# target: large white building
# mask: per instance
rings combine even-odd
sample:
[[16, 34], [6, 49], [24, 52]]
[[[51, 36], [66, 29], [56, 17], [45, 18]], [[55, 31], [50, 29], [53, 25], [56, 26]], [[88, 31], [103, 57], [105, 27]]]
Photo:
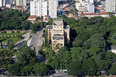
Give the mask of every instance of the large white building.
[[4, 0], [0, 0], [0, 7], [6, 6], [6, 2], [8, 1]]
[[78, 0], [76, 3], [76, 8], [79, 12], [80, 11], [91, 13], [94, 13], [95, 11], [94, 0]]
[[30, 15], [32, 15], [41, 16], [39, 17], [47, 15], [47, 1], [43, 0], [34, 0], [30, 2]]
[[116, 12], [116, 0], [105, 0], [105, 5], [106, 3], [105, 8], [106, 6], [106, 12]]
[[49, 0], [49, 16], [52, 18], [57, 18], [57, 10], [58, 4], [58, 0]]
[[16, 0], [16, 6], [26, 6], [27, 0]]

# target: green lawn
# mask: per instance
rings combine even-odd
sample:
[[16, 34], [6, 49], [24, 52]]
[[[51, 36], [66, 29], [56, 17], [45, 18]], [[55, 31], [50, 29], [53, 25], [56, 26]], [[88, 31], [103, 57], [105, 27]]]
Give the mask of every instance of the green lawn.
[[[1, 37], [0, 38], [0, 42], [8, 42], [6, 41], [11, 40], [15, 42], [18, 41], [22, 40], [23, 38], [20, 37], [25, 33], [1, 33], [0, 36], [3, 36]], [[9, 37], [8, 38], [8, 36], [9, 36]]]
[[1, 33], [0, 35], [22, 35], [26, 33], [24, 33]]

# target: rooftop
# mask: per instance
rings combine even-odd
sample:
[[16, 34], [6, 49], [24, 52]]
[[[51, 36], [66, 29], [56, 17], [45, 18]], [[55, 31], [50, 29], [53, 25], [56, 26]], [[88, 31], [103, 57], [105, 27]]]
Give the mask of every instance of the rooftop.
[[53, 20], [53, 25], [58, 26], [63, 26], [63, 19], [59, 18]]
[[65, 38], [61, 36], [62, 37], [56, 36], [55, 37], [54, 35], [53, 40], [63, 40]]
[[63, 19], [61, 18], [57, 18], [53, 19], [53, 21], [63, 21]]

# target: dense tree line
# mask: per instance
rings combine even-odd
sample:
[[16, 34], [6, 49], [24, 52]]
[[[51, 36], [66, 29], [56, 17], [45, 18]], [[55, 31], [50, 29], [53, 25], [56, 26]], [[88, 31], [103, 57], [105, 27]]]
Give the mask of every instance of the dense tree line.
[[27, 21], [27, 19], [29, 16], [30, 15], [26, 12], [22, 13], [21, 12], [17, 10], [9, 9], [10, 10], [6, 9], [8, 10], [0, 11], [0, 30], [26, 30], [30, 29], [35, 33], [39, 28], [43, 27], [43, 23], [42, 25], [41, 22], [38, 22], [33, 24], [29, 21]]
[[[62, 16], [60, 17], [64, 19], [64, 24], [66, 25], [70, 25], [71, 30], [70, 31], [71, 44], [61, 48], [59, 52], [57, 53], [55, 53], [52, 49], [51, 45], [46, 43], [46, 44], [42, 46], [42, 50], [39, 51], [40, 54], [45, 56], [46, 60], [47, 58], [47, 62], [46, 64], [42, 62], [41, 63], [37, 62], [36, 58], [35, 51], [30, 49], [29, 47], [25, 46], [20, 50], [18, 50], [17, 55], [18, 61], [19, 62], [15, 63], [10, 59], [8, 58], [2, 58], [5, 52], [2, 52], [2, 55], [0, 55], [0, 66], [9, 70], [10, 75], [24, 75], [22, 76], [31, 75], [48, 75], [48, 74], [50, 70], [61, 69], [67, 69], [69, 74], [72, 75], [78, 76], [91, 75], [100, 75], [101, 71], [105, 71], [106, 73], [104, 74], [108, 75], [110, 74], [115, 75], [116, 73], [116, 69], [115, 71], [116, 65], [116, 55], [113, 53], [107, 50], [111, 48], [111, 45], [116, 45], [116, 25], [115, 20], [116, 22], [116, 17], [112, 15], [111, 14], [110, 18], [94, 17], [89, 19], [85, 17], [77, 20], [75, 20], [72, 18], [67, 18], [64, 16]], [[8, 14], [7, 11], [2, 11], [1, 13], [0, 11], [0, 24], [1, 22], [0, 28], [1, 30], [8, 29], [26, 29], [24, 30], [32, 29], [34, 33], [35, 32], [38, 30], [36, 29], [42, 27], [42, 23], [36, 22], [32, 27], [32, 23], [29, 22], [24, 20], [20, 21], [16, 18], [18, 18], [18, 16], [22, 15], [21, 20], [24, 15], [19, 12], [17, 13], [12, 13], [13, 11], [12, 12]], [[48, 23], [48, 24], [52, 24], [52, 20], [51, 19]], [[13, 21], [11, 23], [12, 25], [10, 25], [9, 21]], [[4, 12], [7, 14], [2, 15]], [[17, 21], [16, 22], [13, 20], [17, 19]], [[4, 67], [4, 64], [6, 64], [6, 66]], [[12, 14], [15, 14], [13, 17]], [[14, 24], [16, 25], [14, 27], [13, 23]], [[8, 19], [12, 18], [11, 19], [11, 20]], [[11, 13], [11, 18], [10, 16]]]
[[39, 54], [44, 54], [47, 59], [47, 64], [51, 66], [52, 68], [57, 69], [67, 69], [69, 74], [78, 76], [91, 75], [100, 75], [102, 70], [106, 72], [105, 75], [112, 74], [112, 75], [116, 74], [116, 70], [112, 68], [116, 66], [116, 55], [110, 51], [106, 51], [111, 48], [111, 45], [116, 45], [116, 38], [115, 40], [116, 32], [116, 22], [115, 24], [116, 17], [112, 15], [111, 14], [110, 18], [94, 17], [89, 19], [85, 17], [83, 18], [77, 19], [79, 20], [75, 20], [72, 18], [67, 18], [64, 16], [62, 16], [60, 17], [64, 19], [64, 24], [66, 25], [70, 25], [71, 29], [70, 35], [71, 41], [70, 47], [68, 44], [68, 48], [66, 47], [61, 48], [57, 55], [51, 50], [51, 46], [50, 46], [47, 44], [44, 45], [42, 49], [43, 53], [42, 52]]
[[50, 71], [49, 66], [44, 63], [41, 63], [37, 62], [36, 57], [36, 55], [35, 50], [31, 50], [29, 47], [25, 46], [23, 48], [16, 53], [18, 60], [18, 62], [9, 64], [7, 68], [10, 75], [26, 76], [33, 75], [39, 75], [40, 76], [47, 75], [49, 72]]

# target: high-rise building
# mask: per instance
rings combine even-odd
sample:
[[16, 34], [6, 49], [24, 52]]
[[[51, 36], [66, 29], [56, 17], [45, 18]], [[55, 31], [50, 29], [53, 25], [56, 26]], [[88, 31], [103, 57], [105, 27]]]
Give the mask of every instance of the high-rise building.
[[106, 12], [116, 12], [116, 0], [105, 0], [105, 2]]
[[3, 2], [2, 4], [3, 0], [0, 0], [0, 7], [4, 6], [3, 5]]
[[57, 18], [57, 10], [58, 4], [58, 0], [49, 0], [49, 16], [52, 18]]
[[26, 1], [28, 0], [16, 0], [16, 6], [26, 6], [27, 1], [26, 3]]
[[30, 15], [32, 15], [41, 16], [39, 17], [47, 15], [47, 1], [43, 0], [34, 0], [30, 2]]
[[6, 2], [8, 1], [4, 0], [0, 0], [0, 7], [6, 6]]

